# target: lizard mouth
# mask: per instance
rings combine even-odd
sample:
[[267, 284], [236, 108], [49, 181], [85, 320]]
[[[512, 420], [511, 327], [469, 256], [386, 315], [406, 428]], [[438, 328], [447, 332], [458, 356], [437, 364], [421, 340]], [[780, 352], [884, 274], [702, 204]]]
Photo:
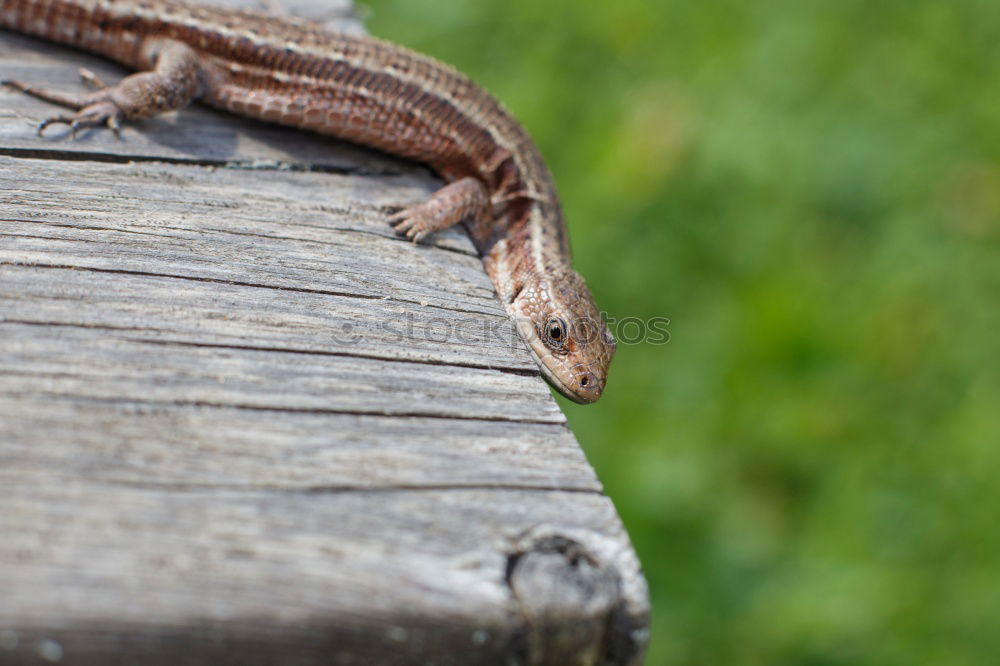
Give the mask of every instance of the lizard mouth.
[[587, 379], [590, 386], [578, 388], [569, 386], [547, 365], [543, 361], [539, 365], [542, 375], [550, 385], [565, 397], [579, 404], [589, 404], [595, 402], [600, 398], [603, 387], [594, 379], [590, 379], [594, 375], [587, 373]]

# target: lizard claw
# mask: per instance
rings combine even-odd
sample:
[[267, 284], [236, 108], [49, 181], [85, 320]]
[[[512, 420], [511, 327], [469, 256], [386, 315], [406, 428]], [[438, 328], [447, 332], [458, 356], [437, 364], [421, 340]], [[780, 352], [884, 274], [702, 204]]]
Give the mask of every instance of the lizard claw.
[[67, 124], [71, 125], [71, 130], [75, 120], [71, 117], [65, 116], [54, 116], [46, 119], [39, 123], [37, 127], [37, 136], [43, 136], [45, 129], [54, 124]]
[[117, 139], [121, 140], [121, 112], [108, 117], [106, 121], [106, 125], [115, 135]]

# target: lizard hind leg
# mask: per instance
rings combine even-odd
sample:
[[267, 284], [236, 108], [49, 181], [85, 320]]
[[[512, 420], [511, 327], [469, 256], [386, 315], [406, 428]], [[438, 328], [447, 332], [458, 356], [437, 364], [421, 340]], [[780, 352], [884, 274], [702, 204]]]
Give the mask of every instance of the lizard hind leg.
[[418, 242], [433, 232], [445, 229], [469, 218], [480, 218], [489, 208], [489, 196], [483, 183], [478, 178], [466, 177], [448, 184], [439, 190], [428, 200], [405, 208], [390, 217], [389, 222], [399, 234], [404, 235], [414, 242]]
[[31, 85], [15, 80], [5, 80], [0, 83], [45, 101], [76, 110], [76, 114], [53, 116], [42, 121], [37, 129], [40, 135], [50, 125], [60, 123], [70, 125], [74, 137], [80, 127], [106, 126], [118, 134], [123, 120], [147, 118], [165, 111], [180, 109], [188, 105], [200, 92], [200, 64], [196, 53], [184, 43], [169, 40], [160, 40], [146, 45], [154, 52], [155, 69], [133, 74], [122, 79], [117, 85], [108, 86], [86, 69], [79, 70], [84, 82], [98, 90], [87, 94], [73, 94]]

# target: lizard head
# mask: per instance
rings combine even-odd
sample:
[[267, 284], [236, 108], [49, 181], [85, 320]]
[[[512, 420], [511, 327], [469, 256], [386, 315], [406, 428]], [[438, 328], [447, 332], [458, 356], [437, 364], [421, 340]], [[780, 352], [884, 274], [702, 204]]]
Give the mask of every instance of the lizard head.
[[606, 383], [608, 368], [616, 349], [615, 340], [605, 324], [582, 277], [568, 267], [565, 272], [527, 281], [511, 303], [510, 308], [518, 329], [534, 354], [547, 381], [563, 395], [577, 403], [592, 403], [600, 398]]

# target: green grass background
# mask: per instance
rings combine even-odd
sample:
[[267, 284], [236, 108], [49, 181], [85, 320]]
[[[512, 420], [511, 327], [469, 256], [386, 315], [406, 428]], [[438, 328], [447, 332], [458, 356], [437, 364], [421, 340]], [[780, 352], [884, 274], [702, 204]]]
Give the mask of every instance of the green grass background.
[[367, 0], [371, 31], [451, 62], [496, 93], [530, 129], [550, 163], [564, 200], [578, 267], [611, 317], [670, 317], [671, 343], [620, 345], [606, 395], [596, 406], [563, 405], [571, 424], [627, 525], [650, 583], [654, 614], [649, 665], [979, 665], [1000, 663], [1000, 83], [1000, 4], [994, 0], [682, 1], [630, 0], [584, 3], [567, 0]]

